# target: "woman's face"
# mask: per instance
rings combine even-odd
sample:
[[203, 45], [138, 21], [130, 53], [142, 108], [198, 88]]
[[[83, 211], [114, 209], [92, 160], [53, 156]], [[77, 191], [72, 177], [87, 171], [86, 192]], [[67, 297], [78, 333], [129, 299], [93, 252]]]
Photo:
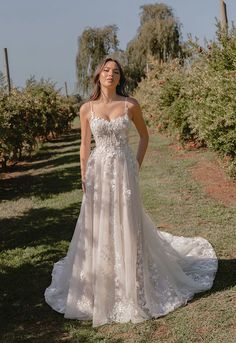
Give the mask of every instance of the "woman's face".
[[120, 73], [119, 69], [117, 65], [114, 61], [108, 61], [101, 70], [99, 79], [100, 81], [101, 86], [108, 88], [117, 88], [115, 87], [119, 84], [120, 78]]

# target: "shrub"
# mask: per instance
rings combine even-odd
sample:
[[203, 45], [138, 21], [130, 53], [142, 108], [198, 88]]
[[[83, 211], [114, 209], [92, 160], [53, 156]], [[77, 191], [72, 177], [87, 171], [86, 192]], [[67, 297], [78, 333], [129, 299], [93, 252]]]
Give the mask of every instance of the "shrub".
[[21, 91], [15, 88], [9, 96], [3, 93], [0, 94], [0, 155], [2, 166], [6, 167], [7, 161], [12, 160], [16, 161], [22, 157], [22, 154], [31, 154], [39, 140], [46, 139], [56, 136], [65, 132], [69, 129], [71, 121], [76, 117], [76, 110], [71, 99], [60, 95], [59, 91], [55, 90], [53, 85], [49, 83], [43, 83], [31, 82]]
[[236, 105], [235, 101], [236, 87], [236, 31], [234, 26], [227, 36], [218, 29], [217, 34], [218, 39], [214, 42], [208, 45], [205, 49], [201, 47], [196, 43], [190, 42], [190, 47], [195, 50], [190, 60], [183, 65], [177, 59], [164, 64], [160, 64], [153, 60], [149, 62], [150, 66], [150, 71], [148, 77], [142, 80], [135, 91], [134, 96], [138, 98], [142, 105], [145, 120], [148, 125], [177, 136], [183, 144], [189, 140], [194, 141], [200, 145], [204, 145], [217, 151], [224, 159], [228, 161], [230, 174], [236, 177]]

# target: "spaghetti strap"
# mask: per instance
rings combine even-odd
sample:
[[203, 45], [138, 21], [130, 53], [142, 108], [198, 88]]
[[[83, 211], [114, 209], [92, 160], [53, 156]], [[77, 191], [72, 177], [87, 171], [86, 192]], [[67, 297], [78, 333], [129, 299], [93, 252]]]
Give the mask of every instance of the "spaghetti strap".
[[128, 108], [127, 107], [127, 97], [125, 97], [125, 113], [126, 113]]
[[92, 105], [92, 101], [89, 101], [90, 105], [90, 111], [89, 120], [91, 120], [94, 115], [93, 106]]
[[90, 105], [91, 113], [93, 113], [93, 110], [92, 101], [89, 101]]

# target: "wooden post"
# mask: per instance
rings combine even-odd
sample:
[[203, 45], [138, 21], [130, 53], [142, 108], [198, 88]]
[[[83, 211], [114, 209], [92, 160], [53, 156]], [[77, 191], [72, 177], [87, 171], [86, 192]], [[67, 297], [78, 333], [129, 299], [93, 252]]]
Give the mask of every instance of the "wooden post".
[[220, 0], [220, 9], [221, 25], [221, 29], [225, 31], [226, 34], [228, 31], [228, 26], [227, 9], [226, 4], [224, 0]]
[[5, 65], [5, 67], [7, 80], [8, 94], [10, 94], [11, 90], [10, 72], [9, 71], [8, 55], [7, 48], [4, 48]]
[[66, 96], [68, 99], [68, 93], [67, 86], [67, 82], [65, 82], [65, 90]]

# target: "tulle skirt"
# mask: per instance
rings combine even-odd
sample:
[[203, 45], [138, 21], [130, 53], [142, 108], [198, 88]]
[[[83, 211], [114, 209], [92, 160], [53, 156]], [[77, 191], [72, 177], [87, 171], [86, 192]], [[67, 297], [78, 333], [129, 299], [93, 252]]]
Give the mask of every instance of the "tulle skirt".
[[136, 323], [152, 318], [156, 318], [164, 315], [178, 307], [184, 305], [192, 298], [195, 293], [211, 289], [218, 266], [218, 261], [212, 245], [205, 239], [201, 237], [190, 237], [176, 236], [158, 229], [143, 207], [140, 196], [139, 185], [139, 172], [138, 163], [129, 147], [123, 151], [106, 151], [105, 155], [98, 147], [92, 151], [87, 162], [86, 180], [86, 192], [83, 196], [80, 212], [69, 248], [65, 257], [54, 263], [51, 284], [45, 291], [45, 300], [56, 312], [63, 313], [65, 318], [84, 320], [92, 320], [93, 327], [112, 322], [124, 323], [129, 321]]

